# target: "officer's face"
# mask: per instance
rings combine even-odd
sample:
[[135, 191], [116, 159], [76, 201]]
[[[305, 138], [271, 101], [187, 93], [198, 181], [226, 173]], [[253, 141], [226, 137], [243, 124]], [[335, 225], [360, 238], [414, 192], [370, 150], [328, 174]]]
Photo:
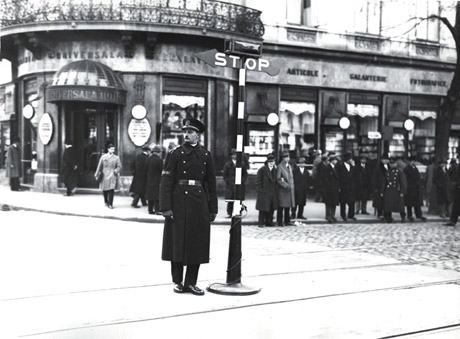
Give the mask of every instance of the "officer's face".
[[199, 134], [194, 130], [190, 129], [186, 129], [185, 131], [184, 129], [184, 139], [186, 143], [194, 144], [198, 143], [199, 139]]

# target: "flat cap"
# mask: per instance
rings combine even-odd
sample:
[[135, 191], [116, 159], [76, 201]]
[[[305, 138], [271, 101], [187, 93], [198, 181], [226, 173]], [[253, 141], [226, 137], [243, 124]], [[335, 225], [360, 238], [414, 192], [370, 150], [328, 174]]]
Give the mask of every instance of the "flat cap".
[[187, 118], [183, 120], [183, 125], [182, 130], [184, 130], [189, 129], [194, 130], [200, 133], [203, 133], [206, 129], [205, 125], [200, 121], [198, 119], [192, 118]]

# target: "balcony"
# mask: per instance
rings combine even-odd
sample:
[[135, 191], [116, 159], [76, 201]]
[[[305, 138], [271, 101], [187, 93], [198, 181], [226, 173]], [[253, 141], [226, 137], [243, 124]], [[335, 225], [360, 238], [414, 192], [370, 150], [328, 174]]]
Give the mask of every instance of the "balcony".
[[260, 19], [261, 12], [247, 7], [218, 1], [204, 0], [126, 0], [122, 1], [112, 0], [0, 0], [0, 7], [2, 11], [0, 21], [1, 35], [13, 34], [22, 30], [29, 31], [33, 30], [37, 31], [44, 27], [48, 30], [59, 29], [63, 26], [82, 24], [90, 28], [92, 24], [97, 25], [105, 29], [125, 29], [133, 25], [145, 30], [153, 29], [151, 26], [187, 29], [219, 33], [231, 33], [249, 38], [260, 39], [264, 34], [264, 26]]

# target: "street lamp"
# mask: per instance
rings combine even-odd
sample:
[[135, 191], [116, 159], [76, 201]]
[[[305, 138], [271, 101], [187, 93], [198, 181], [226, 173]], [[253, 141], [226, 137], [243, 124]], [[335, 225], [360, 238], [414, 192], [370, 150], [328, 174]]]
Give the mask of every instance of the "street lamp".
[[406, 130], [407, 131], [412, 131], [414, 129], [415, 125], [414, 121], [411, 119], [406, 119], [404, 122], [404, 127]]
[[279, 122], [279, 118], [278, 114], [274, 113], [269, 113], [271, 114], [268, 114], [266, 119], [268, 124], [271, 126], [276, 126]]
[[339, 127], [344, 130], [348, 129], [350, 125], [350, 119], [347, 117], [343, 117], [339, 119]]

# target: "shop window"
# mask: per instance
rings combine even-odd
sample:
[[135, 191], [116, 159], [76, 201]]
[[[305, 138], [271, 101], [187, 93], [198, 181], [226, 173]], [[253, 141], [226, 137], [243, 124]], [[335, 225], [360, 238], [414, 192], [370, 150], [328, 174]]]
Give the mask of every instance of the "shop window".
[[347, 151], [352, 152], [353, 156], [358, 156], [361, 154], [365, 155], [369, 158], [375, 158], [378, 151], [378, 139], [369, 139], [369, 132], [374, 132], [378, 131], [378, 126], [379, 106], [367, 104], [347, 104], [347, 113], [351, 123], [349, 128], [347, 131]]
[[380, 22], [381, 0], [356, 0], [355, 4], [355, 31], [360, 33], [373, 34], [380, 34]]
[[307, 155], [309, 150], [315, 147], [315, 121], [316, 103], [304, 102], [280, 101], [280, 127], [279, 131], [280, 135], [280, 148], [283, 150], [293, 151], [296, 156], [302, 154]]
[[460, 146], [460, 137], [456, 136], [451, 136], [449, 137], [448, 148], [448, 158], [451, 159], [456, 159], [457, 157], [458, 152], [460, 151], [459, 144]]
[[312, 4], [316, 0], [287, 0], [286, 5], [287, 3], [287, 20], [288, 24], [300, 25], [307, 26], [314, 26], [312, 19]]
[[269, 128], [265, 125], [259, 124], [252, 124], [249, 128], [249, 137], [248, 146], [245, 147], [245, 151], [249, 156], [249, 165], [248, 174], [257, 174], [258, 169], [263, 166], [266, 160], [267, 154], [275, 154], [275, 131], [273, 128]]
[[435, 151], [435, 124], [437, 113], [433, 111], [410, 110], [409, 113], [409, 117], [414, 121], [415, 125], [414, 129], [409, 134], [410, 147], [411, 155], [416, 155], [419, 159], [428, 161], [433, 155]]
[[[163, 94], [162, 99], [162, 107], [163, 111], [162, 120], [162, 144], [168, 151], [183, 143], [182, 121], [186, 118], [195, 118], [205, 123], [205, 97], [198, 95]], [[204, 145], [206, 132], [201, 135], [201, 139], [200, 143]]]
[[392, 139], [389, 144], [389, 156], [391, 157], [404, 158], [406, 154], [406, 151], [405, 136], [403, 132], [395, 131], [393, 135]]

